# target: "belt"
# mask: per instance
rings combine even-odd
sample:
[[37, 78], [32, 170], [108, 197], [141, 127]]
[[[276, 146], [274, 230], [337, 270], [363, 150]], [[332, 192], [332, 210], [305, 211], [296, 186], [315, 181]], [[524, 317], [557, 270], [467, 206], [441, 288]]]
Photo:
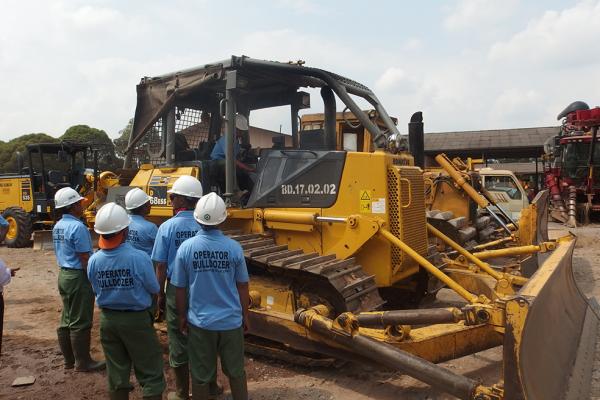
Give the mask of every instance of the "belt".
[[125, 310], [119, 310], [107, 308], [105, 308], [104, 307], [100, 309], [103, 311], [114, 312], [123, 313], [140, 312], [146, 311], [144, 310], [133, 310], [129, 309]]
[[61, 270], [68, 271], [82, 271], [83, 273], [83, 269], [77, 268], [70, 268], [60, 267]]

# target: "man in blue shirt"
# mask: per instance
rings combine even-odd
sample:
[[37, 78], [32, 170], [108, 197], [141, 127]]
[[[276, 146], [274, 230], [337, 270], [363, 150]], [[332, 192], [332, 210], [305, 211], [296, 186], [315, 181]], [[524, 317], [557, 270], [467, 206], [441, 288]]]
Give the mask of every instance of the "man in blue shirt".
[[125, 197], [125, 204], [126, 208], [131, 215], [131, 224], [129, 224], [127, 241], [135, 248], [146, 252], [149, 256], [151, 255], [158, 228], [155, 224], [145, 219], [151, 210], [150, 197], [144, 191], [139, 188], [134, 188], [127, 193]]
[[[236, 160], [236, 176], [238, 185], [241, 190], [251, 191], [254, 183], [249, 173], [255, 173], [255, 169], [249, 166], [238, 159], [240, 148], [239, 141], [249, 129], [248, 120], [242, 115], [238, 114], [236, 117], [236, 136], [234, 139], [234, 157]], [[211, 153], [211, 160], [223, 160], [223, 167], [226, 156], [226, 150], [225, 135], [221, 135], [215, 144]]]
[[172, 187], [168, 192], [174, 214], [172, 218], [166, 221], [159, 227], [151, 257], [156, 264], [156, 270], [158, 281], [160, 287], [158, 301], [159, 307], [164, 308], [166, 302], [166, 312], [167, 332], [169, 340], [169, 362], [175, 373], [176, 381], [176, 392], [168, 394], [170, 400], [189, 399], [189, 377], [187, 339], [178, 329], [178, 319], [175, 301], [175, 289], [170, 282], [173, 271], [173, 263], [177, 250], [184, 241], [194, 236], [199, 228], [193, 216], [193, 210], [198, 200], [202, 195], [202, 185], [197, 179], [191, 176], [181, 176], [173, 183]]
[[0, 242], [1, 244], [4, 240], [8, 231], [9, 225], [8, 221], [0, 214]]
[[57, 332], [60, 349], [64, 357], [64, 368], [69, 369], [75, 367], [76, 371], [86, 372], [99, 370], [105, 368], [105, 362], [95, 362], [89, 354], [93, 316], [94, 297], [91, 286], [86, 275], [88, 260], [92, 252], [92, 243], [89, 231], [80, 219], [83, 213], [82, 198], [74, 189], [67, 187], [57, 191], [55, 195], [55, 208], [58, 212], [62, 212], [62, 217], [55, 225], [52, 232], [55, 255], [60, 269], [58, 279], [58, 285], [63, 304], [61, 319]]
[[108, 383], [111, 400], [125, 400], [129, 398], [129, 392], [134, 389], [129, 380], [132, 364], [137, 379], [142, 389], [144, 399], [161, 400], [165, 385], [161, 347], [153, 326], [152, 297], [158, 293], [159, 287], [150, 257], [144, 252], [135, 248], [126, 241], [130, 219], [125, 209], [115, 203], [107, 203], [97, 212], [94, 229], [100, 235], [99, 242], [100, 250], [90, 257], [87, 274], [96, 295], [96, 302], [101, 309], [100, 328], [100, 338], [107, 362]]
[[233, 400], [246, 400], [248, 396], [244, 366], [244, 331], [248, 330], [248, 314], [249, 298], [248, 283], [249, 279], [242, 248], [239, 243], [227, 237], [218, 229], [218, 225], [225, 221], [227, 213], [224, 201], [214, 192], [200, 198], [193, 216], [201, 224], [202, 230], [195, 237], [184, 242], [177, 252], [171, 283], [177, 287], [176, 297], [181, 331], [188, 333], [193, 399], [208, 399], [210, 395], [210, 383], [216, 378], [217, 356], [221, 359], [222, 370], [229, 379]]

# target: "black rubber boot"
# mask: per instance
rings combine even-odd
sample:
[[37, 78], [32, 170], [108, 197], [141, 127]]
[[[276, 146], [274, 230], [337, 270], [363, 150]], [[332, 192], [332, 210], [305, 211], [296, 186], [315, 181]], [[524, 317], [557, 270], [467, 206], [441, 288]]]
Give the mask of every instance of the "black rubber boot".
[[170, 392], [168, 395], [168, 400], [185, 400], [189, 399], [189, 368], [187, 363], [183, 365], [178, 367], [173, 368], [175, 374], [176, 390], [175, 392]]
[[248, 400], [248, 394], [246, 377], [244, 376], [239, 378], [229, 378], [229, 380], [231, 391], [231, 395], [233, 400]]
[[70, 334], [72, 347], [75, 359], [75, 371], [80, 372], [91, 372], [103, 370], [106, 366], [104, 361], [96, 361], [91, 358], [90, 353], [91, 330], [87, 330], [71, 332]]
[[219, 395], [220, 395], [224, 392], [223, 387], [219, 385], [217, 381], [209, 383], [209, 400], [213, 400], [217, 399]]
[[109, 396], [110, 400], [128, 400], [129, 398], [129, 390], [127, 389], [120, 389], [122, 390], [118, 390], [109, 392]]
[[210, 384], [197, 384], [193, 383], [192, 386], [192, 400], [207, 400], [211, 399], [210, 388]]
[[70, 369], [74, 368], [75, 360], [71, 343], [70, 332], [68, 328], [57, 328], [57, 334], [59, 347], [63, 355], [64, 359], [64, 369]]

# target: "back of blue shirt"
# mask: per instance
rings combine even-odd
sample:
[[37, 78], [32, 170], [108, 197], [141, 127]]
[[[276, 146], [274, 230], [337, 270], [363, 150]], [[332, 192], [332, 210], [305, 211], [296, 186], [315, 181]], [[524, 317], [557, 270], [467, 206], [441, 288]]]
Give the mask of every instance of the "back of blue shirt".
[[8, 227], [9, 225], [8, 221], [1, 215], [0, 216], [0, 227]]
[[110, 250], [100, 250], [90, 257], [87, 270], [88, 278], [96, 295], [96, 302], [99, 307], [117, 310], [127, 310], [140, 311], [150, 308], [152, 301], [152, 295], [158, 293], [159, 287], [151, 259], [145, 252], [134, 248], [128, 243], [124, 243], [118, 247]]
[[[225, 135], [222, 135], [217, 141], [214, 146], [210, 156], [212, 160], [221, 160], [226, 158], [225, 149], [226, 146], [225, 141]], [[239, 152], [240, 146], [236, 137], [234, 140], [234, 158], [236, 158]]]
[[147, 220], [142, 215], [131, 215], [131, 222], [129, 226], [127, 242], [128, 242], [135, 248], [144, 251], [150, 256], [151, 256], [154, 243], [158, 229], [158, 227], [153, 223]]
[[242, 310], [236, 283], [248, 282], [248, 274], [242, 249], [239, 243], [225, 236], [220, 230], [214, 229], [200, 232], [193, 238], [183, 243], [178, 252], [175, 260], [171, 282], [175, 286], [189, 289], [188, 322], [194, 326], [209, 330], [229, 330], [239, 328], [242, 324]]
[[158, 262], [167, 263], [167, 278], [171, 280], [172, 270], [172, 264], [175, 258], [177, 250], [185, 240], [195, 236], [200, 228], [193, 216], [193, 211], [192, 210], [181, 211], [176, 215], [162, 224], [158, 229], [151, 257], [153, 261]]
[[55, 253], [58, 265], [63, 268], [74, 269], [82, 269], [82, 265], [78, 253], [92, 253], [92, 243], [89, 231], [82, 221], [69, 214], [64, 214], [62, 218], [56, 223], [52, 231], [53, 240]]

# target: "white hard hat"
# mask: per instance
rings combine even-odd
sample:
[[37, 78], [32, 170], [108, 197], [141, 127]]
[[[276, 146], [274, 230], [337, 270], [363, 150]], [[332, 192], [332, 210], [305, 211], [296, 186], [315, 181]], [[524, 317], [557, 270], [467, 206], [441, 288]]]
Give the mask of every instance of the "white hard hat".
[[171, 189], [166, 192], [184, 196], [198, 198], [202, 197], [203, 193], [202, 185], [199, 180], [193, 177], [188, 175], [184, 175], [179, 177], [173, 184]]
[[102, 235], [106, 235], [118, 232], [128, 227], [131, 221], [127, 212], [124, 208], [113, 202], [110, 202], [101, 207], [98, 211], [96, 215], [94, 229], [95, 232]]
[[214, 192], [211, 192], [200, 199], [196, 205], [194, 213], [194, 217], [199, 224], [208, 225], [217, 225], [225, 221], [227, 217], [226, 205], [223, 199]]
[[247, 131], [249, 128], [249, 124], [247, 119], [244, 115], [238, 114], [236, 114], [236, 118], [235, 120], [236, 124], [236, 128], [243, 131]]
[[54, 197], [55, 203], [55, 208], [57, 209], [69, 206], [83, 199], [77, 191], [70, 187], [66, 187], [60, 189], [56, 192]]
[[125, 205], [127, 210], [132, 210], [137, 208], [141, 206], [151, 200], [150, 196], [145, 193], [142, 189], [138, 188], [134, 188], [127, 192], [125, 199]]

